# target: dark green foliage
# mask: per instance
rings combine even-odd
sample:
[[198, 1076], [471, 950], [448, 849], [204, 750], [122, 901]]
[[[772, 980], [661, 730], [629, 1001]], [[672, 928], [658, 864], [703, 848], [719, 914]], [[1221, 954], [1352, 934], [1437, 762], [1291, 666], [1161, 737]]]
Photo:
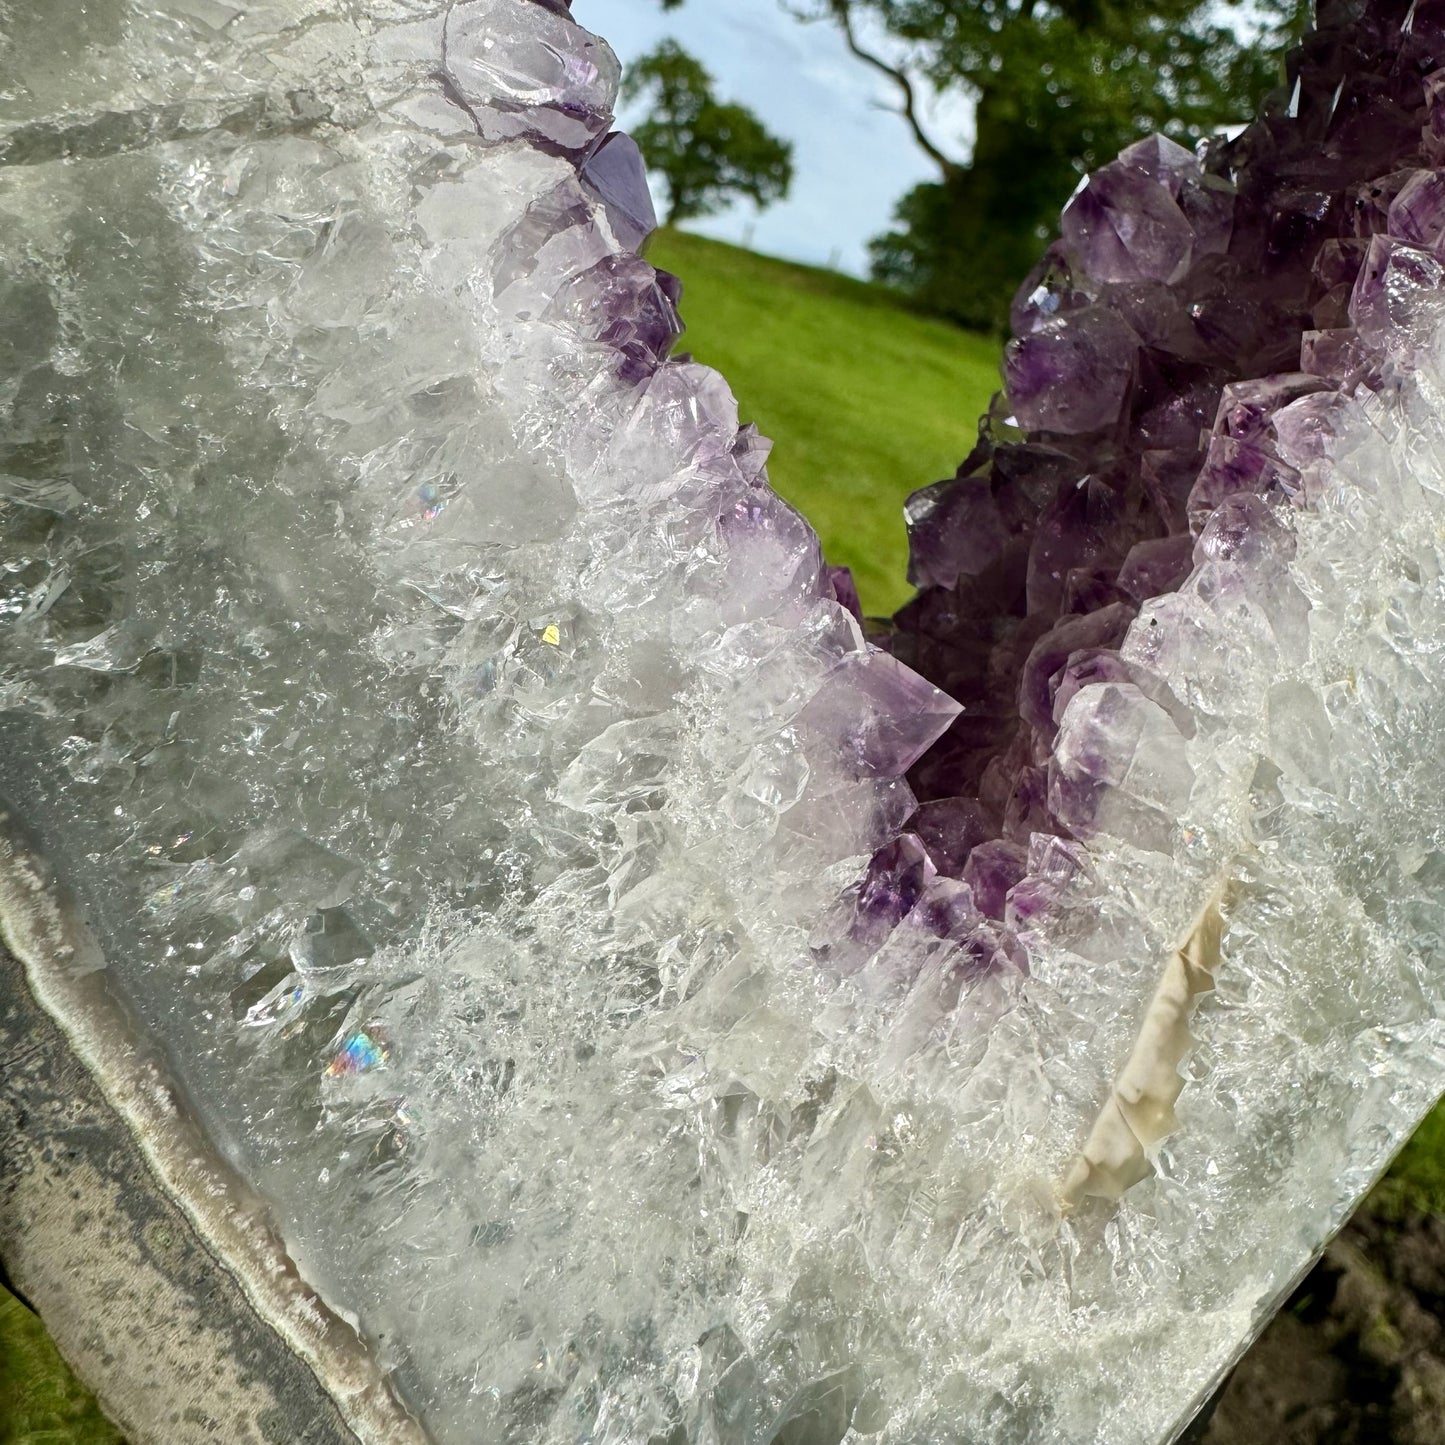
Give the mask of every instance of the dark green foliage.
[[[969, 326], [1002, 330], [1012, 293], [1031, 267], [1077, 180], [1134, 140], [1157, 130], [1188, 145], [1226, 125], [1248, 119], [1279, 77], [1278, 52], [1310, 13], [1305, 0], [906, 0], [779, 0], [783, 7], [803, 19], [835, 24], [856, 56], [887, 77], [898, 93], [900, 114], [939, 171], [939, 181], [917, 186], [899, 202], [894, 228], [871, 244], [874, 276], [909, 294], [919, 304]], [[975, 102], [975, 136], [970, 156], [929, 134], [919, 115], [918, 95], [926, 90], [964, 95]], [[677, 8], [684, 0], [661, 0], [665, 9]]]
[[1441, 1101], [1424, 1120], [1393, 1162], [1388, 1175], [1376, 1187], [1373, 1202], [1380, 1213], [1395, 1213], [1413, 1211], [1445, 1216], [1445, 1101]]
[[[1067, 157], [1061, 157], [1038, 130], [1026, 129], [1020, 134], [1007, 136], [1006, 154], [993, 159], [981, 153], [977, 164], [950, 172], [943, 181], [917, 185], [902, 198], [895, 211], [893, 229], [869, 243], [873, 277], [898, 288], [926, 310], [987, 332], [1003, 329], [1011, 295], [1038, 257], [1077, 176]], [[984, 131], [979, 140], [996, 139]]]
[[895, 229], [872, 244], [875, 274], [966, 325], [1001, 327], [1010, 295], [1030, 267], [1078, 178], [1136, 139], [1157, 130], [1187, 144], [1229, 123], [1247, 119], [1278, 78], [1277, 47], [1297, 19], [1294, 0], [1268, 0], [1252, 13], [1265, 29], [1247, 45], [1235, 30], [1239, 9], [1195, 0], [1162, 0], [1146, 5], [1095, 0], [1045, 4], [1021, 0], [823, 0], [821, 12], [852, 34], [863, 15], [912, 48], [913, 71], [938, 91], [962, 91], [976, 102], [976, 137], [967, 165], [940, 158], [941, 180], [911, 191], [897, 208]]
[[705, 68], [672, 40], [666, 40], [628, 69], [621, 92], [626, 100], [650, 94], [654, 105], [648, 117], [631, 131], [650, 168], [662, 174], [668, 186], [668, 224], [712, 214], [738, 196], [748, 197], [761, 209], [786, 195], [792, 180], [792, 145], [771, 135], [753, 113], [740, 105], [718, 102], [713, 93], [712, 80]]

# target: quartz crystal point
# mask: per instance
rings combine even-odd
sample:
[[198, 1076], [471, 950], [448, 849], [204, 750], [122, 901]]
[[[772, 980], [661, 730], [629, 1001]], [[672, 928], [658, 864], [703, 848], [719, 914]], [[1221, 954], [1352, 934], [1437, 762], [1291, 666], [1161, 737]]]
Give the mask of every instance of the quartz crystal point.
[[[1437, 653], [1445, 628], [1445, 338], [1440, 325], [1445, 8], [1330, 4], [1291, 62], [1286, 96], [1230, 143], [1139, 143], [1084, 184], [1016, 306], [1003, 393], [959, 473], [909, 501], [915, 601], [865, 638], [853, 585], [766, 482], [766, 448], [713, 371], [677, 358], [679, 287], [636, 253], [655, 221], [634, 146], [609, 131], [617, 63], [561, 4], [525, 0], [78, 2], [6, 10], [0, 121], [0, 293], [4, 298], [0, 552], [0, 926], [171, 1187], [364, 1439], [549, 1442], [1158, 1442], [1178, 1432], [1445, 1083], [1445, 845], [1434, 800], [1445, 722]], [[130, 1438], [175, 1440], [166, 1423], [133, 1419]]]

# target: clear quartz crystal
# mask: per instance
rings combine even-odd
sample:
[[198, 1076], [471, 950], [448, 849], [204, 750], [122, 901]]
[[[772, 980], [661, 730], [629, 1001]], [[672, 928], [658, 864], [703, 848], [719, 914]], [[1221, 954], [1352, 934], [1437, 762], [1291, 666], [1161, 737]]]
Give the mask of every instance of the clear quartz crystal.
[[[961, 882], [932, 875], [900, 775], [958, 709], [866, 643], [803, 521], [766, 488], [761, 449], [714, 372], [661, 358], [676, 332], [675, 290], [628, 251], [649, 221], [623, 157], [599, 164], [617, 70], [604, 45], [533, 0], [294, 0], [67, 3], [9, 13], [0, 174], [0, 287], [8, 316], [0, 381], [0, 780], [86, 906], [116, 987], [156, 1039], [214, 1142], [264, 1196], [299, 1268], [361, 1331], [437, 1441], [1154, 1442], [1178, 1428], [1445, 1083], [1439, 944], [1445, 865], [1440, 813], [1444, 346], [1430, 316], [1410, 321], [1412, 375], [1389, 394], [1341, 398], [1306, 452], [1277, 442], [1315, 511], [1206, 530], [1181, 590], [1146, 606], [1119, 648], [1125, 672], [1084, 676], [1058, 716], [1051, 787], [1088, 813], [1093, 840], [993, 847]], [[1129, 1051], [1169, 950], [1226, 883], [1230, 899], [1217, 986], [1198, 1011], [1177, 1129], [1124, 1200], [1060, 1209], [1059, 1187]], [[1104, 369], [1104, 401], [1038, 392], [1028, 404], [1065, 433], [1107, 417], [1134, 370], [1133, 341], [1102, 311], [1064, 362]], [[864, 888], [919, 926], [848, 933]], [[1403, 262], [1375, 316], [1386, 336], [1417, 277]], [[908, 871], [907, 899], [862, 856], [887, 843]], [[1005, 910], [1029, 959], [974, 911], [974, 890]], [[1162, 148], [1134, 156], [1140, 174], [1176, 164]]]

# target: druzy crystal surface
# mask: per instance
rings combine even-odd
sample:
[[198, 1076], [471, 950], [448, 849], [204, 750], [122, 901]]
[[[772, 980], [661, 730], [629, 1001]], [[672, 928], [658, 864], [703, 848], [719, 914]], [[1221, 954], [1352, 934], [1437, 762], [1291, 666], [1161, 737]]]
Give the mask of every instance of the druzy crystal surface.
[[1181, 593], [1223, 616], [1238, 608], [1239, 646], [1261, 625], [1282, 659], [1307, 649], [1313, 600], [1295, 585], [1264, 584], [1267, 557], [1293, 555], [1293, 518], [1330, 493], [1328, 459], [1346, 402], [1395, 398], [1436, 324], [1445, 205], [1438, 139], [1445, 15], [1436, 5], [1324, 5], [1315, 31], [1290, 58], [1289, 85], [1243, 135], [1189, 151], [1159, 136], [1135, 144], [1082, 183], [1063, 211], [1060, 236], [1015, 297], [1002, 392], [957, 476], [916, 493], [907, 506], [916, 599], [873, 636], [963, 704], [962, 716], [910, 776], [921, 802], [917, 828], [968, 835], [931, 857], [945, 875], [970, 881], [980, 912], [1003, 923], [1016, 886], [1015, 923], [1029, 923], [1037, 890], [1018, 862], [1052, 836], [1065, 848], [1101, 835], [1169, 850], [1197, 782], [1183, 744], [1201, 727], [1193, 695], [1202, 681], [1157, 667], [1191, 608]]
[[1438, 656], [1445, 633], [1445, 347], [1437, 309], [1445, 228], [1445, 38], [1438, 6], [1333, 6], [1296, 56], [1278, 108], [1202, 158], [1157, 139], [1132, 148], [1083, 186], [1017, 308], [1002, 397], [959, 475], [909, 501], [917, 601], [866, 638], [850, 583], [766, 482], [766, 449], [714, 372], [677, 358], [679, 287], [637, 255], [654, 218], [635, 147], [609, 130], [617, 63], [559, 2], [73, 0], [6, 13], [1, 132], [0, 782], [83, 906], [113, 981], [225, 1158], [259, 1191], [301, 1272], [356, 1329], [439, 1442], [1152, 1442], [1176, 1432], [1445, 1083], [1445, 844], [1436, 796], [1445, 725]]

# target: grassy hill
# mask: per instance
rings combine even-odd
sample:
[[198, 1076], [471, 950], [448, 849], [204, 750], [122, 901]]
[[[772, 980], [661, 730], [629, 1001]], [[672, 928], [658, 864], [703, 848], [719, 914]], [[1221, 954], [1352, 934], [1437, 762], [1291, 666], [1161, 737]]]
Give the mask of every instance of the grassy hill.
[[739, 401], [743, 421], [752, 421], [776, 443], [769, 470], [774, 487], [808, 517], [821, 535], [829, 561], [852, 567], [866, 612], [890, 613], [911, 594], [904, 581], [907, 551], [901, 508], [909, 492], [952, 473], [976, 439], [977, 421], [998, 384], [998, 343], [912, 313], [884, 288], [826, 271], [766, 257], [715, 241], [668, 229], [655, 235], [647, 258], [684, 281], [682, 312], [688, 331], [679, 346], [724, 373]]

